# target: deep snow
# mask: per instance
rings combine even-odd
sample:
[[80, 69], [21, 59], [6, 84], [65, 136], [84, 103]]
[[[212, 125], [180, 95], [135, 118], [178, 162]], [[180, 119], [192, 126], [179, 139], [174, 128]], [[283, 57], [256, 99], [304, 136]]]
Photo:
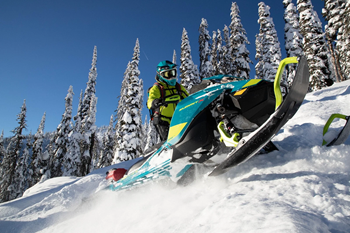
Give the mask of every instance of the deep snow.
[[[324, 124], [332, 113], [341, 113], [350, 116], [350, 80], [319, 91], [307, 94], [304, 103], [296, 114], [280, 131], [273, 140], [280, 150], [264, 155], [259, 155], [219, 177], [202, 178], [187, 187], [176, 187], [170, 184], [152, 184], [135, 190], [118, 192], [104, 191], [94, 194], [109, 168], [99, 169], [82, 178], [70, 177], [54, 178], [36, 185], [27, 191], [22, 198], [5, 203], [0, 204], [0, 232], [7, 232], [122, 232], [298, 232], [350, 232], [350, 137], [342, 146], [322, 147], [322, 132]], [[346, 121], [338, 120], [330, 126], [331, 132], [339, 131]], [[130, 167], [130, 161], [113, 166]]]

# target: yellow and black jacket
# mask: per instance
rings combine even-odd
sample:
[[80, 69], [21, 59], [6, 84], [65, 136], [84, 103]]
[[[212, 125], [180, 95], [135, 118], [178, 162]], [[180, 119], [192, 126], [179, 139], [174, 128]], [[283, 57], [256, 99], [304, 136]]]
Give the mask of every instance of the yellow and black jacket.
[[[171, 86], [166, 83], [157, 80], [157, 83], [156, 83], [149, 89], [148, 94], [147, 106], [149, 110], [150, 109], [152, 108], [152, 102], [156, 99], [165, 99], [172, 96], [179, 95], [181, 100], [188, 96], [188, 92], [187, 91], [182, 85], [177, 83], [177, 85], [175, 86]], [[170, 103], [166, 106], [160, 106], [159, 109], [153, 109], [153, 111], [157, 111], [161, 118], [161, 120], [170, 123], [172, 117], [175, 109], [176, 108], [176, 104], [172, 103]]]

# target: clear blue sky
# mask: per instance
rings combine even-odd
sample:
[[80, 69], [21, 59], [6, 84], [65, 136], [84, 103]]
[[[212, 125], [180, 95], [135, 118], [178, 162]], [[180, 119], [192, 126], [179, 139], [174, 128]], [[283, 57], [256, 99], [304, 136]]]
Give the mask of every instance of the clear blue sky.
[[[182, 30], [186, 28], [189, 38], [194, 62], [199, 66], [198, 47], [198, 29], [202, 18], [206, 18], [211, 35], [213, 30], [222, 29], [231, 22], [230, 17], [231, 0], [210, 1], [206, 0], [170, 0], [166, 1], [154, 0], [103, 0], [99, 1], [85, 0], [63, 0], [59, 1], [43, 0], [3, 0], [0, 9], [0, 52], [0, 134], [3, 129], [5, 137], [12, 136], [11, 130], [18, 126], [16, 119], [25, 98], [27, 105], [27, 134], [36, 132], [44, 112], [46, 112], [45, 132], [56, 130], [65, 108], [65, 97], [71, 84], [75, 92], [72, 115], [76, 114], [80, 91], [85, 89], [93, 53], [93, 48], [96, 44], [98, 51], [96, 96], [98, 97], [96, 126], [108, 125], [110, 117], [116, 108], [124, 71], [133, 54], [136, 39], [139, 38], [141, 53], [139, 67], [145, 90], [154, 83], [156, 65], [162, 60], [172, 60], [173, 51], [176, 50], [179, 64]], [[241, 19], [250, 43], [248, 47], [253, 62], [255, 63], [255, 36], [259, 31], [258, 16], [258, 4], [261, 0], [238, 0]], [[265, 3], [271, 7], [271, 12], [281, 44], [282, 54], [284, 54], [284, 11], [282, 0], [266, 0]], [[321, 10], [325, 1], [313, 0], [313, 4], [323, 22]], [[148, 112], [144, 104], [143, 119]], [[254, 64], [250, 67], [254, 71]]]

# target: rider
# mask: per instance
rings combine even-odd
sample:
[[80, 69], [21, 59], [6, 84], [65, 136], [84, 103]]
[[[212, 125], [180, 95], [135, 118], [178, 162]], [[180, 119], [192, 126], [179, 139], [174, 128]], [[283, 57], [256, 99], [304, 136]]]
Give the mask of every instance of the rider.
[[149, 109], [153, 111], [153, 116], [151, 116], [156, 129], [159, 134], [162, 141], [166, 140], [168, 133], [170, 122], [176, 107], [177, 103], [166, 103], [164, 99], [171, 97], [180, 96], [180, 101], [188, 96], [188, 92], [181, 84], [177, 83], [177, 75], [176, 64], [173, 63], [167, 60], [166, 60], [159, 63], [157, 67], [157, 74], [155, 78], [157, 82], [149, 89], [149, 93], [148, 97], [147, 106]]

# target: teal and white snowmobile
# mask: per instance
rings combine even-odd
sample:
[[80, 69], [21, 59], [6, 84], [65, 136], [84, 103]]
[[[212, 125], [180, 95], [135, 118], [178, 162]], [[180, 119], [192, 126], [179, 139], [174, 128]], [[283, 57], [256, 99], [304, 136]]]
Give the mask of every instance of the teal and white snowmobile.
[[[197, 164], [212, 168], [209, 176], [219, 175], [231, 168], [249, 159], [265, 147], [280, 129], [296, 112], [300, 106], [307, 92], [309, 84], [309, 74], [307, 62], [305, 57], [298, 58], [291, 57], [283, 60], [280, 64], [274, 82], [260, 79], [251, 79], [247, 80], [227, 75], [219, 75], [204, 79], [202, 83], [197, 86], [198, 91], [178, 103], [171, 122], [167, 140], [162, 144], [144, 155], [144, 159], [140, 160], [129, 169], [124, 176], [124, 171], [112, 170], [107, 174], [108, 186], [110, 190], [118, 190], [127, 189], [156, 179], [169, 178], [177, 183], [190, 172], [192, 166]], [[281, 92], [280, 81], [285, 66], [291, 63], [298, 63], [297, 72], [292, 85], [284, 97]], [[230, 147], [229, 154], [217, 153], [223, 147]]]

